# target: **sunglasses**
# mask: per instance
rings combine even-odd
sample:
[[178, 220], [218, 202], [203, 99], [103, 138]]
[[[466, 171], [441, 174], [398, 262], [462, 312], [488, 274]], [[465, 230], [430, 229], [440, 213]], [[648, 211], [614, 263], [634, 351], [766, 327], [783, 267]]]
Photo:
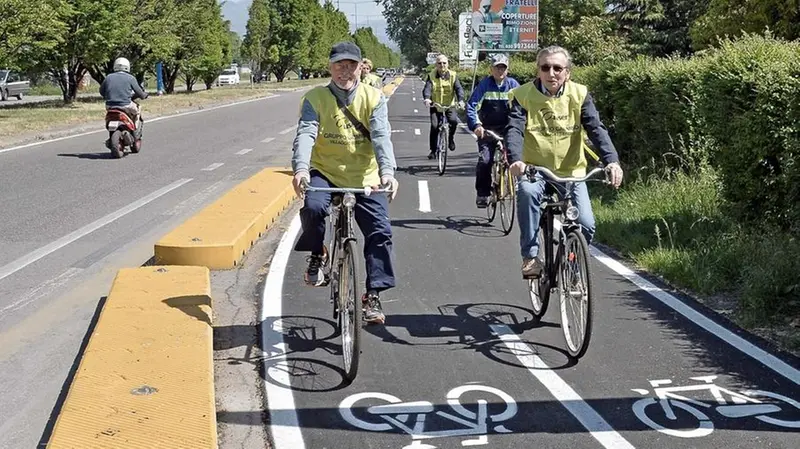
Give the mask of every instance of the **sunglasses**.
[[547, 72], [548, 72], [552, 69], [557, 75], [565, 70], [565, 67], [557, 65], [553, 65], [545, 64], [539, 67], [540, 71]]
[[438, 62], [435, 64], [440, 65], [446, 65], [449, 63], [445, 62]]

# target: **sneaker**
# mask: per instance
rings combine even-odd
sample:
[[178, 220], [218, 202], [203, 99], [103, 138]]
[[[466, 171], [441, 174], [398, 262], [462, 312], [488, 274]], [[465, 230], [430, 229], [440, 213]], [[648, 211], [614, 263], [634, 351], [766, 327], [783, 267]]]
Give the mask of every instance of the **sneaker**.
[[456, 145], [454, 141], [455, 140], [450, 140], [449, 143], [449, 148], [451, 152], [456, 150]]
[[522, 274], [523, 278], [538, 278], [541, 273], [543, 266], [541, 262], [538, 258], [524, 258], [521, 269]]
[[305, 274], [305, 281], [307, 285], [317, 287], [325, 285], [327, 280], [323, 269], [327, 260], [327, 249], [324, 247], [322, 255], [316, 255], [312, 254], [306, 258], [308, 265]]
[[385, 316], [382, 309], [378, 293], [374, 292], [369, 292], [362, 297], [363, 318], [366, 322], [370, 323], [383, 324], [385, 321]]
[[436, 158], [436, 150], [431, 150], [428, 156], [428, 159], [431, 160], [435, 158]]
[[487, 196], [480, 196], [480, 195], [476, 197], [476, 206], [479, 208], [486, 208], [488, 207], [489, 197]]

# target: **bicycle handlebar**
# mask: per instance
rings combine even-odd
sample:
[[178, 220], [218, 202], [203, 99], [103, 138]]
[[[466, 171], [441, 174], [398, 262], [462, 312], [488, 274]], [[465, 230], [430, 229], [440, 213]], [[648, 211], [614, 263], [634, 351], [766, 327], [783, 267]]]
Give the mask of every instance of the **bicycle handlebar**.
[[392, 190], [386, 186], [372, 187], [374, 186], [366, 186], [362, 188], [324, 188], [311, 186], [304, 180], [301, 184], [302, 191], [311, 191], [335, 193], [354, 193], [363, 194], [366, 196], [377, 193], [392, 193]]
[[494, 139], [500, 142], [504, 141], [502, 140], [504, 139], [492, 131], [485, 128], [484, 129], [484, 133], [487, 134]]
[[[594, 168], [583, 177], [560, 177], [547, 168], [533, 165], [528, 165], [525, 169], [525, 175], [531, 176], [538, 172], [553, 181], [558, 182], [584, 182], [595, 176], [597, 174], [602, 172], [605, 173], [605, 169], [598, 167]], [[607, 178], [604, 182], [608, 182]]]

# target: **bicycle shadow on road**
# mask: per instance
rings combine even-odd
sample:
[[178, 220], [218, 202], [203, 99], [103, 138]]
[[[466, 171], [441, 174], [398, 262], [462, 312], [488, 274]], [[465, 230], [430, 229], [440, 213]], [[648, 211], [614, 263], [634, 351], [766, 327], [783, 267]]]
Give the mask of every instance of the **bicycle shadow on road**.
[[103, 152], [81, 153], [61, 153], [57, 155], [60, 157], [70, 157], [82, 159], [99, 160], [108, 160], [115, 159], [113, 155], [108, 151]]
[[466, 235], [474, 237], [497, 238], [505, 237], [504, 233], [497, 225], [498, 218], [495, 219], [495, 223], [489, 223], [487, 219], [473, 216], [440, 216], [435, 218], [392, 219], [391, 222], [392, 227], [423, 231], [444, 230], [451, 230]]

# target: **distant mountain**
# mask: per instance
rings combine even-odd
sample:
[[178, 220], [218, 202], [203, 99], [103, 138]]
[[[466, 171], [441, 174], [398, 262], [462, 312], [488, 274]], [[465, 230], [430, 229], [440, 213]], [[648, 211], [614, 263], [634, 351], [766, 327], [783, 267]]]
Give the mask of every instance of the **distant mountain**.
[[[246, 25], [249, 17], [248, 12], [252, 0], [220, 0], [224, 17], [231, 22], [231, 30], [237, 32], [240, 36], [244, 37], [246, 30]], [[369, 23], [373, 27], [373, 31], [377, 38], [382, 42], [394, 50], [399, 51], [399, 46], [389, 38], [386, 32], [386, 24], [384, 20], [379, 21], [373, 20]], [[351, 33], [354, 29], [351, 24]]]

